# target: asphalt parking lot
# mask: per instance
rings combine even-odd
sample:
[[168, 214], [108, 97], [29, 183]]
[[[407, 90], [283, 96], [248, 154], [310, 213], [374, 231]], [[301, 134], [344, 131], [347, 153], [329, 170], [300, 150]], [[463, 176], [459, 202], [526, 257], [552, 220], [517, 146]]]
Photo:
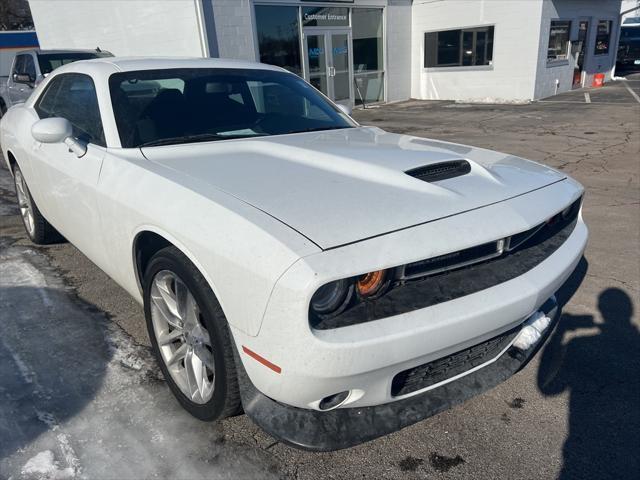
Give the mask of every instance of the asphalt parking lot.
[[297, 451], [275, 441], [242, 415], [217, 424], [200, 423], [183, 412], [158, 376], [148, 346], [142, 309], [70, 244], [34, 248], [25, 238], [14, 202], [8, 171], [0, 171], [0, 478], [293, 478], [524, 479], [640, 478], [640, 315], [640, 76], [630, 76], [626, 82], [615, 82], [600, 89], [579, 90], [527, 105], [472, 105], [449, 102], [412, 101], [355, 111], [356, 120], [392, 131], [499, 150], [546, 163], [573, 176], [586, 187], [584, 216], [591, 233], [586, 255], [559, 296], [565, 311], [559, 327], [539, 355], [522, 371], [498, 387], [459, 406], [399, 432], [349, 450], [322, 454]]

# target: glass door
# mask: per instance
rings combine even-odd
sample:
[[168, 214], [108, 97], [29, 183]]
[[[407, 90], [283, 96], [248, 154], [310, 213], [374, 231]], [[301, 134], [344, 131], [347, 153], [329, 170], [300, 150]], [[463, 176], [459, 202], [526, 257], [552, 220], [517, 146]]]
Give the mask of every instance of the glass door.
[[324, 94], [330, 97], [329, 88], [329, 70], [326, 45], [327, 41], [326, 35], [324, 33], [320, 34], [309, 34], [305, 35], [305, 49], [307, 57], [306, 74], [307, 81]]
[[351, 82], [352, 74], [351, 76], [350, 37], [349, 32], [331, 33], [331, 59], [330, 76], [333, 90], [331, 98], [336, 102], [351, 105]]
[[306, 60], [305, 77], [311, 84], [335, 102], [353, 106], [352, 79], [351, 38], [350, 31], [343, 31], [327, 30], [320, 32], [314, 31], [305, 33], [305, 50]]
[[586, 46], [588, 37], [589, 23], [587, 20], [581, 20], [579, 24], [578, 40], [577, 44], [576, 61], [574, 72], [573, 88], [580, 88], [582, 85], [582, 75], [584, 68], [584, 62]]

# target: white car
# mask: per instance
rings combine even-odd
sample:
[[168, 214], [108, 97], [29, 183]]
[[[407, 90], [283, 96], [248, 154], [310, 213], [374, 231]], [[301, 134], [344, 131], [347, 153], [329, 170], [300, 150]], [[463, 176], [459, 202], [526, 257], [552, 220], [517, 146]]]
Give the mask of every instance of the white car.
[[73, 63], [55, 70], [24, 104], [11, 108], [0, 124], [2, 152], [13, 173], [25, 228], [35, 244], [51, 242], [59, 232], [144, 306], [150, 338], [167, 383], [183, 407], [202, 420], [219, 419], [243, 410], [274, 437], [302, 448], [324, 450], [344, 448], [405, 427], [498, 384], [523, 366], [551, 331], [559, 314], [554, 295], [580, 261], [589, 234], [581, 216], [582, 187], [563, 173], [514, 156], [456, 144], [388, 133], [378, 128], [361, 126], [298, 76], [273, 66], [214, 59], [139, 59], [107, 58]]

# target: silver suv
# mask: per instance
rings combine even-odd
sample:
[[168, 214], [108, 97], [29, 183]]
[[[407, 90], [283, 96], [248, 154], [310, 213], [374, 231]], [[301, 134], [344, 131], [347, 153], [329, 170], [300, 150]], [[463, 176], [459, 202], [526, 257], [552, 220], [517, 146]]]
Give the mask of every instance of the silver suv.
[[46, 50], [34, 49], [18, 52], [14, 58], [8, 78], [4, 79], [0, 78], [0, 117], [11, 105], [24, 102], [30, 95], [35, 87], [54, 69], [65, 64], [80, 60], [113, 56], [110, 52], [99, 50]]

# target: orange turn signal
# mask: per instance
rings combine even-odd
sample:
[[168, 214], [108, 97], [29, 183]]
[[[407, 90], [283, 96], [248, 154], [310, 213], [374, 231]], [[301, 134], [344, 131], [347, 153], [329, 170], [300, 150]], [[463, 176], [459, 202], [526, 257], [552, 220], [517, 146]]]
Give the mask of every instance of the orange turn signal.
[[281, 373], [282, 369], [278, 366], [256, 353], [245, 346], [242, 346], [244, 353], [268, 368], [279, 374]]
[[379, 271], [371, 272], [361, 276], [356, 282], [356, 288], [361, 297], [368, 297], [376, 294], [384, 284], [386, 277], [386, 270], [381, 270]]

